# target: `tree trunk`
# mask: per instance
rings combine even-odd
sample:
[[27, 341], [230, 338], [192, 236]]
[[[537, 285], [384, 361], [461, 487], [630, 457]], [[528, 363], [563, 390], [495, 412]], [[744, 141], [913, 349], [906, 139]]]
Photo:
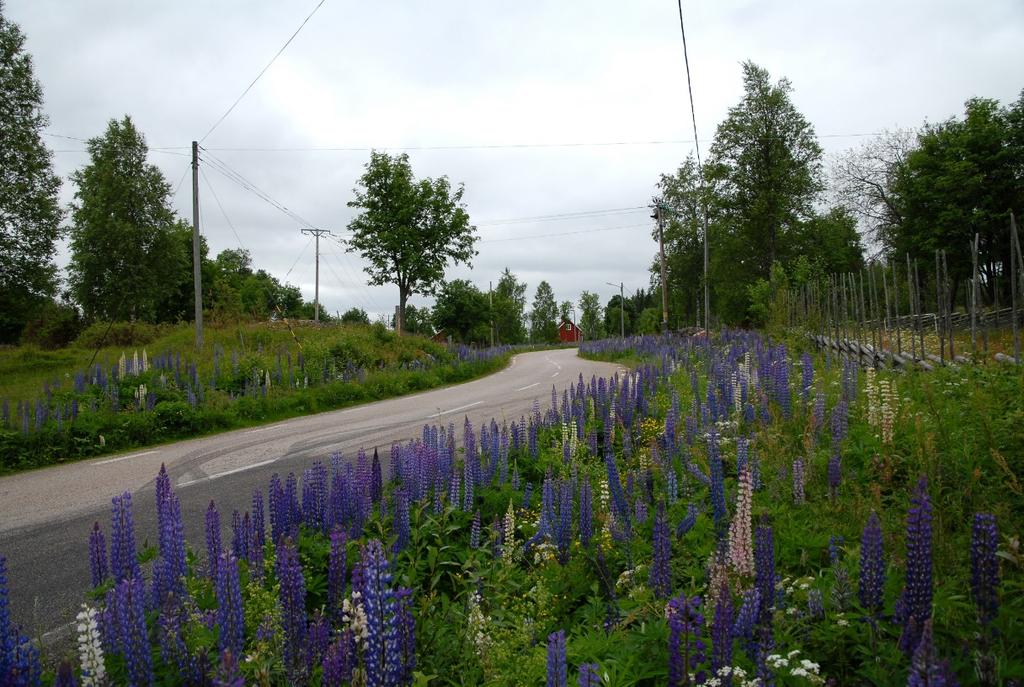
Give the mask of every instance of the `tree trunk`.
[[405, 312], [408, 295], [407, 289], [401, 286], [400, 287], [400, 299], [398, 311], [396, 315], [396, 332], [399, 336], [402, 334], [405, 328], [404, 323]]

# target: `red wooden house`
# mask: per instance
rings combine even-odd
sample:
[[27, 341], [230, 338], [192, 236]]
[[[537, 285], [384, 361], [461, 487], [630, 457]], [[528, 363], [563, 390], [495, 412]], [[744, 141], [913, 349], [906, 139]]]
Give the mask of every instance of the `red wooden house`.
[[575, 323], [563, 320], [559, 327], [559, 340], [563, 343], [580, 343], [583, 339], [583, 332]]

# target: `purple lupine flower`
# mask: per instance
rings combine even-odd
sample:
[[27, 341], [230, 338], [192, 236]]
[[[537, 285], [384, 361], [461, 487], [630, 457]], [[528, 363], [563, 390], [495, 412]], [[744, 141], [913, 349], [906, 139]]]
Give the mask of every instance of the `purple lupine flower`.
[[631, 527], [630, 510], [623, 491], [614, 455], [606, 443], [605, 461], [609, 488], [615, 518], [628, 529]]
[[96, 521], [90, 534], [89, 543], [90, 568], [91, 572], [93, 589], [100, 586], [107, 577], [108, 573], [107, 560], [107, 554], [104, 536], [98, 521]]
[[908, 687], [955, 687], [959, 684], [950, 669], [946, 661], [939, 660], [934, 645], [933, 638], [932, 621], [930, 617], [923, 622], [919, 641], [912, 658], [910, 672], [908, 678]]
[[284, 655], [286, 668], [292, 673], [300, 670], [304, 666], [303, 653], [307, 633], [306, 598], [305, 580], [295, 547], [287, 537], [278, 549], [277, 574], [280, 584], [280, 600], [282, 611], [281, 621], [284, 632]]
[[473, 463], [475, 459], [467, 452], [464, 458], [464, 466], [463, 487], [464, 491], [463, 504], [463, 510], [467, 511], [471, 511], [475, 502], [474, 495], [474, 476]]
[[[669, 652], [668, 681], [669, 687], [679, 687], [685, 684], [690, 684], [689, 676], [705, 659], [705, 645], [700, 636], [705, 621], [700, 611], [701, 601], [699, 595], [688, 599], [684, 592], [669, 601], [666, 607], [669, 630], [668, 648]], [[697, 671], [695, 676], [697, 684], [703, 683], [705, 675], [703, 671]]]
[[[376, 505], [381, 501], [383, 490], [382, 470], [377, 448], [375, 446], [373, 455], [371, 468], [370, 491], [371, 502]], [[393, 479], [397, 478], [397, 475], [392, 475]]]
[[17, 642], [16, 633], [12, 626], [8, 596], [8, 586], [6, 558], [0, 554], [0, 678], [5, 677]]
[[649, 573], [649, 584], [657, 599], [666, 599], [670, 596], [672, 588], [670, 567], [671, 549], [671, 544], [664, 503], [658, 503], [653, 528], [653, 558]]
[[832, 412], [831, 419], [832, 443], [833, 451], [837, 451], [840, 445], [847, 435], [848, 427], [848, 405], [846, 399], [840, 399], [837, 403]]
[[232, 510], [232, 536], [231, 551], [235, 558], [240, 560], [248, 558], [247, 551], [249, 537], [247, 533], [243, 532], [243, 527], [242, 518], [237, 510]]
[[692, 529], [696, 522], [698, 514], [698, 510], [694, 504], [691, 503], [687, 505], [687, 514], [683, 520], [677, 525], [675, 533], [676, 537], [681, 539], [684, 536]]
[[564, 630], [558, 630], [547, 637], [547, 687], [568, 687], [566, 648], [566, 639]]
[[121, 580], [115, 589], [115, 598], [117, 621], [120, 631], [120, 647], [125, 659], [129, 681], [136, 685], [147, 685], [152, 683], [153, 678], [150, 649], [147, 633], [145, 615], [146, 606], [144, 581], [140, 575]]
[[589, 548], [591, 539], [593, 534], [593, 515], [592, 490], [589, 478], [584, 477], [581, 482], [580, 486], [579, 507], [579, 527], [580, 543], [583, 548]]
[[976, 513], [973, 521], [971, 545], [971, 592], [978, 614], [979, 623], [983, 626], [987, 626], [996, 618], [998, 611], [999, 568], [996, 553], [998, 542], [998, 533], [995, 516], [987, 513]]
[[253, 493], [252, 502], [252, 530], [253, 538], [250, 544], [250, 553], [253, 553], [252, 548], [258, 548], [261, 553], [265, 543], [265, 527], [264, 502], [262, 493], [259, 489], [255, 489]]
[[[715, 607], [715, 613], [712, 626], [712, 645], [711, 668], [713, 673], [717, 674], [720, 669], [731, 665], [732, 661], [733, 625], [733, 614], [734, 610], [732, 595], [727, 580], [723, 578], [717, 596]], [[721, 683], [727, 687], [731, 682], [731, 678], [725, 677]]]
[[523, 499], [522, 506], [523, 509], [529, 509], [532, 496], [533, 486], [532, 482], [528, 481], [525, 486]]
[[643, 524], [646, 522], [648, 513], [647, 503], [639, 494], [634, 501], [634, 519], [639, 524]]
[[408, 546], [410, 538], [409, 499], [404, 487], [394, 491], [394, 506], [395, 510], [394, 521], [394, 527], [396, 539], [393, 550], [396, 555]]
[[754, 588], [748, 590], [744, 593], [742, 603], [733, 623], [732, 633], [733, 637], [742, 641], [748, 657], [756, 656], [755, 632], [760, 606], [760, 592]]
[[554, 537], [558, 552], [557, 557], [560, 564], [564, 565], [569, 562], [572, 528], [573, 500], [573, 486], [571, 480], [564, 480], [559, 483], [559, 503], [557, 520], [554, 525]]
[[342, 687], [351, 681], [352, 665], [351, 647], [353, 642], [350, 629], [337, 636], [329, 646], [322, 662], [322, 676], [321, 683], [322, 687]]
[[834, 445], [827, 467], [827, 475], [830, 495], [833, 500], [835, 499], [842, 480], [842, 472], [841, 455], [838, 446]]
[[773, 530], [770, 525], [762, 524], [757, 527], [755, 534], [755, 587], [760, 595], [760, 606], [758, 614], [758, 624], [770, 624], [772, 609], [774, 605], [776, 580], [774, 556]]
[[231, 552], [225, 552], [220, 558], [217, 566], [216, 585], [217, 608], [218, 646], [222, 652], [229, 651], [234, 655], [241, 655], [244, 647], [244, 618], [237, 562]]
[[716, 433], [712, 430], [708, 435], [707, 444], [710, 478], [710, 495], [712, 506], [712, 513], [715, 525], [715, 529], [719, 539], [724, 537], [728, 528], [728, 515], [724, 487], [724, 474], [722, 462], [718, 448]]
[[480, 532], [480, 512], [478, 508], [474, 514], [471, 526], [470, 541], [470, 547], [474, 549], [479, 548]]
[[876, 513], [872, 512], [862, 533], [860, 559], [860, 572], [858, 596], [862, 607], [872, 614], [876, 613], [882, 608], [885, 577], [882, 534], [879, 519]]
[[306, 647], [306, 675], [312, 675], [315, 666], [321, 664], [326, 653], [330, 638], [330, 627], [325, 616], [318, 611], [314, 611], [314, 616], [308, 627]]
[[141, 575], [136, 553], [131, 494], [126, 491], [121, 496], [117, 496], [112, 499], [111, 567], [115, 582], [132, 577], [137, 577]]
[[207, 552], [207, 565], [209, 574], [212, 579], [216, 579], [216, 573], [218, 562], [222, 553], [221, 538], [221, 528], [219, 512], [213, 500], [211, 500], [206, 512], [205, 521], [206, 544]]
[[338, 627], [341, 623], [342, 603], [345, 596], [346, 586], [347, 558], [347, 536], [344, 530], [340, 525], [336, 525], [330, 534], [330, 548], [328, 568], [328, 616], [332, 626]]
[[361, 576], [362, 600], [367, 619], [367, 635], [364, 661], [367, 677], [367, 685], [377, 685], [394, 684], [394, 680], [400, 670], [394, 594], [390, 586], [391, 578], [382, 544], [379, 540], [373, 539], [364, 545], [360, 562]]
[[927, 490], [927, 480], [923, 476], [919, 481], [908, 513], [906, 533], [907, 549], [905, 581], [901, 606], [904, 624], [904, 628], [900, 643], [905, 653], [912, 655], [917, 646], [925, 621], [931, 618], [933, 589], [932, 582], [932, 510]]
[[186, 678], [194, 675], [195, 663], [189, 654], [182, 635], [181, 620], [182, 609], [172, 606], [165, 606], [161, 611], [157, 623], [157, 633], [161, 659], [165, 665], [174, 668], [179, 676]]
[[599, 673], [599, 666], [595, 663], [582, 663], [579, 668], [578, 687], [600, 687], [601, 683], [601, 679]]
[[397, 604], [396, 619], [396, 624], [398, 632], [398, 646], [400, 654], [400, 669], [398, 679], [398, 684], [411, 684], [413, 679], [413, 672], [416, 666], [415, 641], [415, 623], [412, 610], [413, 606], [412, 589], [402, 587], [396, 590], [395, 596]]
[[245, 682], [244, 677], [239, 670], [236, 654], [229, 649], [224, 649], [221, 655], [221, 659], [215, 676], [213, 680], [214, 687], [245, 687]]

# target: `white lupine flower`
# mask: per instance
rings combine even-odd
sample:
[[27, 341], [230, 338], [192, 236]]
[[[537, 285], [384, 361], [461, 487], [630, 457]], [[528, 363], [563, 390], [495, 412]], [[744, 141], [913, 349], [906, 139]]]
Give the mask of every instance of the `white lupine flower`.
[[342, 610], [343, 614], [343, 622], [352, 632], [353, 636], [360, 648], [365, 648], [369, 633], [368, 630], [368, 621], [363, 604], [360, 602], [361, 594], [357, 591], [353, 591], [351, 595], [351, 600], [347, 598], [343, 600]]
[[91, 687], [105, 684], [105, 674], [104, 659], [98, 626], [96, 609], [83, 603], [83, 609], [77, 614], [78, 649], [81, 666], [81, 684], [85, 687]]

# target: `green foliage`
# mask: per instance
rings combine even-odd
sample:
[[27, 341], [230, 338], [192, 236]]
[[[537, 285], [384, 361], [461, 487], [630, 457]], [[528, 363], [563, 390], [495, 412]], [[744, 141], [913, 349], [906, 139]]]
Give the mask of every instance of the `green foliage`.
[[462, 201], [464, 186], [452, 190], [447, 177], [415, 179], [406, 153], [393, 157], [374, 150], [355, 191], [355, 199], [347, 204], [360, 213], [347, 226], [353, 235], [348, 241], [348, 250], [359, 252], [369, 263], [366, 269], [372, 284], [396, 284], [399, 289], [399, 331], [403, 330], [402, 322], [408, 297], [414, 294], [432, 295], [443, 280], [445, 267], [451, 262], [469, 264], [476, 253], [474, 246], [477, 236]]
[[473, 284], [464, 278], [451, 281], [447, 281], [442, 284], [437, 294], [433, 311], [433, 322], [438, 329], [446, 332], [456, 341], [464, 343], [474, 343], [481, 344], [490, 340], [490, 325], [488, 297]]
[[547, 281], [542, 280], [537, 287], [533, 301], [530, 319], [531, 323], [531, 338], [534, 343], [558, 342], [558, 319], [559, 313], [552, 288]]
[[506, 267], [502, 273], [493, 291], [492, 317], [494, 321], [495, 331], [495, 342], [501, 344], [516, 344], [525, 343], [527, 339], [527, 332], [525, 319], [526, 295], [527, 283], [519, 281], [513, 273]]
[[187, 298], [182, 292], [191, 264], [191, 231], [176, 219], [170, 205], [170, 186], [159, 169], [146, 161], [148, 151], [144, 138], [127, 115], [122, 121], [110, 120], [105, 133], [86, 142], [91, 162], [71, 176], [77, 188], [72, 209], [70, 283], [76, 302], [80, 304], [87, 319], [137, 319], [149, 322], [174, 319], [186, 309]]
[[590, 340], [602, 339], [607, 336], [602, 315], [598, 294], [587, 291], [583, 291], [580, 296], [579, 305], [581, 315], [579, 325], [585, 337]]
[[57, 285], [56, 268], [53, 261], [63, 213], [59, 205], [58, 194], [61, 182], [52, 170], [52, 154], [44, 145], [41, 137], [48, 121], [42, 110], [43, 96], [41, 87], [35, 76], [31, 57], [25, 50], [25, 37], [17, 25], [7, 19], [0, 3], [0, 266], [0, 343], [16, 343], [24, 326], [55, 293]]
[[369, 315], [359, 307], [352, 307], [341, 316], [341, 322], [344, 324], [359, 324], [370, 325]]
[[52, 349], [66, 346], [76, 339], [82, 331], [83, 325], [81, 314], [75, 306], [66, 302], [47, 301], [40, 306], [36, 315], [27, 321], [21, 337], [22, 343], [37, 345], [43, 348]]
[[[908, 154], [893, 182], [892, 191], [902, 220], [882, 237], [888, 250], [897, 257], [907, 253], [913, 258], [920, 258], [927, 273], [935, 250], [946, 250], [953, 285], [971, 277], [970, 245], [976, 232], [979, 236], [979, 265], [983, 278], [982, 284], [990, 302], [995, 296], [995, 275], [1009, 275], [1009, 212], [1024, 209], [1024, 188], [1020, 182], [1024, 161], [1024, 95], [1011, 106], [1002, 108], [996, 100], [976, 98], [967, 101], [963, 118], [925, 125], [918, 136], [917, 147]], [[1009, 296], [1008, 279], [1001, 279], [1004, 298]]]

